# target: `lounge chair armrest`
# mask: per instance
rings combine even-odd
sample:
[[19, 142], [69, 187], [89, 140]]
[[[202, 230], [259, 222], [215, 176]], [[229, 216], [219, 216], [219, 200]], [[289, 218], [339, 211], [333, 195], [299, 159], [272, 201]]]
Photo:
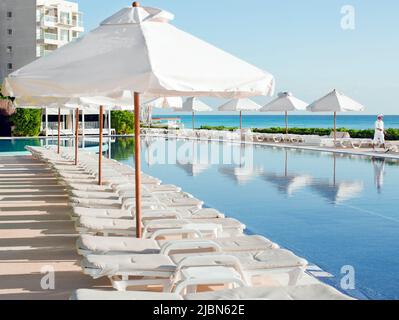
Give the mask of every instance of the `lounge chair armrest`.
[[206, 285], [210, 285], [215, 284], [215, 281], [221, 284], [234, 284], [238, 286], [239, 287], [246, 287], [248, 286], [245, 282], [240, 279], [232, 277], [226, 277], [228, 278], [212, 279], [187, 279], [182, 281], [178, 283], [173, 291], [173, 293], [180, 295], [185, 291], [185, 289], [191, 286]]
[[[203, 237], [201, 232], [199, 230], [191, 229], [162, 229], [156, 231], [151, 234], [150, 239], [156, 240], [158, 238], [163, 237], [169, 235], [185, 235], [190, 236], [188, 235], [193, 235], [194, 237], [201, 238]], [[145, 230], [144, 234], [147, 235], [148, 232]]]
[[160, 253], [165, 255], [169, 255], [171, 251], [185, 250], [196, 249], [212, 249], [216, 252], [222, 252], [222, 248], [218, 244], [211, 240], [191, 240], [183, 241], [179, 240], [181, 241], [172, 241], [165, 243], [161, 249]]
[[250, 281], [245, 273], [241, 264], [238, 258], [234, 256], [226, 254], [214, 255], [215, 254], [192, 256], [189, 256], [181, 260], [177, 266], [174, 277], [178, 277], [181, 271], [184, 269], [192, 267], [221, 266], [231, 267], [235, 269], [239, 273], [241, 277], [244, 282], [249, 284]]

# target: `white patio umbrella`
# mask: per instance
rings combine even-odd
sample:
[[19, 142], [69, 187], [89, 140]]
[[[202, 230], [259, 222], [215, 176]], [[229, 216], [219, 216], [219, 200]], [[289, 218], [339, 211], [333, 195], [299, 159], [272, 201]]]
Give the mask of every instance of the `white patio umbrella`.
[[150, 125], [152, 117], [152, 112], [153, 108], [162, 109], [182, 109], [183, 107], [183, 99], [180, 97], [161, 97], [159, 98], [150, 98], [141, 105], [143, 107], [147, 108], [148, 112], [148, 116], [149, 124]]
[[123, 9], [101, 23], [100, 27], [88, 33], [81, 38], [32, 63], [13, 73], [6, 79], [3, 87], [5, 94], [17, 97], [26, 96], [75, 97], [90, 97], [94, 96], [111, 97], [120, 96], [125, 89], [134, 93], [135, 118], [135, 176], [137, 236], [141, 238], [141, 177], [140, 154], [140, 95], [163, 96], [209, 96], [230, 99], [273, 94], [275, 83], [273, 76], [199, 39], [172, 26], [169, 22], [173, 19], [173, 15], [160, 9], [141, 7], [136, 1], [132, 7]]
[[213, 110], [212, 108], [199, 99], [195, 97], [190, 97], [186, 99], [186, 100], [183, 104], [183, 108], [181, 109], [176, 109], [175, 112], [191, 112], [192, 114], [192, 128], [194, 131], [195, 127], [195, 112], [208, 112]]
[[[18, 108], [43, 108], [58, 109], [58, 142], [57, 153], [60, 154], [60, 129], [61, 109], [75, 110], [75, 134], [74, 132], [75, 140], [75, 165], [78, 165], [78, 149], [79, 133], [78, 129], [79, 123], [79, 110], [88, 111], [99, 111], [99, 157], [98, 180], [100, 186], [102, 183], [102, 150], [103, 128], [103, 119], [104, 109], [109, 110], [122, 110], [133, 111], [132, 100], [132, 96], [129, 92], [125, 92], [117, 99], [106, 97], [65, 98], [47, 97], [27, 97], [15, 99], [15, 103]], [[108, 106], [104, 107], [104, 104], [109, 104]]]
[[240, 129], [242, 129], [242, 112], [245, 111], [259, 111], [262, 107], [250, 99], [244, 98], [246, 99], [235, 99], [231, 100], [224, 104], [219, 107], [218, 109], [220, 112], [231, 111], [239, 112], [240, 116]]
[[289, 92], [281, 92], [276, 99], [267, 104], [259, 110], [262, 112], [285, 112], [285, 122], [286, 134], [288, 134], [288, 112], [297, 111], [305, 111], [308, 105], [309, 104], [295, 97]]
[[308, 106], [307, 110], [311, 112], [334, 112], [334, 143], [336, 140], [336, 131], [337, 127], [336, 122], [337, 116], [337, 112], [359, 112], [365, 110], [364, 106], [352, 99], [346, 96], [334, 89], [334, 90], [325, 96], [317, 100]]

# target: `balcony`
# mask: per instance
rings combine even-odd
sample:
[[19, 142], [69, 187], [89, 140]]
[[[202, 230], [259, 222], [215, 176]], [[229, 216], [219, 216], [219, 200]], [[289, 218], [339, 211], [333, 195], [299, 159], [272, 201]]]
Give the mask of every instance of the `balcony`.
[[39, 33], [37, 33], [37, 39], [39, 43], [53, 45], [58, 45], [59, 37], [58, 38], [58, 33], [46, 32], [42, 31]]
[[58, 17], [54, 16], [46, 15], [43, 16], [43, 21], [46, 22], [50, 23], [54, 23], [54, 24], [58, 22]]
[[58, 34], [56, 33], [52, 33], [44, 32], [44, 40], [49, 40], [58, 41]]

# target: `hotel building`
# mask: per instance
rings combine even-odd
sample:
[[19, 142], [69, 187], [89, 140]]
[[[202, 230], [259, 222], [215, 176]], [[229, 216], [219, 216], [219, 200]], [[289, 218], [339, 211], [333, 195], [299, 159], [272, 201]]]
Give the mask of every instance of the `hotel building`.
[[[79, 10], [78, 4], [74, 2], [61, 0], [0, 0], [0, 84], [11, 73], [16, 70], [37, 59], [49, 54], [55, 50], [79, 37], [84, 32], [83, 19], [83, 14]], [[43, 117], [42, 132], [46, 135], [51, 134], [54, 130], [54, 126], [58, 126], [57, 119], [53, 111], [47, 110], [43, 110]], [[71, 135], [73, 131], [73, 115], [69, 112], [63, 112], [62, 131]], [[98, 128], [98, 116], [94, 115], [87, 115], [82, 118], [87, 120], [87, 123], [92, 130]]]

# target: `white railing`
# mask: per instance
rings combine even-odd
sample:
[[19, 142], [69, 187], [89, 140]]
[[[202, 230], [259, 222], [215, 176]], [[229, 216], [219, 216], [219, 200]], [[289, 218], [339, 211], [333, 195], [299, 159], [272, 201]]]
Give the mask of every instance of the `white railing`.
[[44, 39], [51, 40], [58, 40], [58, 34], [54, 33], [49, 33], [45, 32], [44, 35]]
[[44, 15], [43, 18], [44, 22], [55, 23], [57, 23], [58, 20], [57, 17], [48, 15]]
[[[99, 122], [95, 121], [85, 121], [85, 129], [99, 129]], [[82, 124], [80, 122], [80, 128], [82, 128]]]

